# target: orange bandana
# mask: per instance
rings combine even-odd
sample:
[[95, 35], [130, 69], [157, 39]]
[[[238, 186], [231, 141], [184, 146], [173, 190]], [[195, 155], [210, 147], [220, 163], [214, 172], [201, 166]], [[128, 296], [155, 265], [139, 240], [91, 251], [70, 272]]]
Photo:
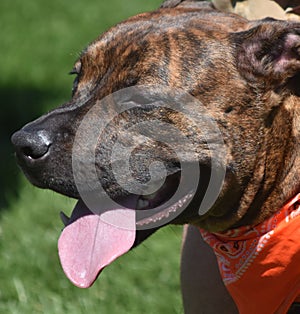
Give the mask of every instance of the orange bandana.
[[257, 314], [286, 313], [291, 305], [300, 293], [300, 193], [269, 219], [254, 227], [247, 226], [228, 231], [224, 233], [210, 233], [204, 230], [200, 229], [203, 238], [213, 249], [217, 257], [220, 271], [224, 282], [228, 290], [232, 296], [239, 310], [239, 314]]

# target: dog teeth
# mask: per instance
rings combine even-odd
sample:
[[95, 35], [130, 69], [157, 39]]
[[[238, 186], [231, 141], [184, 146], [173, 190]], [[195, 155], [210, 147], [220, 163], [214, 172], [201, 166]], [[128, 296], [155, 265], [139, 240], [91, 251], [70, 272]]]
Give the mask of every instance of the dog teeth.
[[69, 222], [70, 218], [63, 212], [61, 210], [60, 215], [60, 217], [64, 225], [67, 226]]
[[189, 193], [181, 199], [176, 203], [170, 207], [156, 214], [155, 214], [151, 217], [149, 217], [137, 222], [138, 227], [139, 226], [143, 226], [147, 225], [151, 223], [156, 223], [154, 222], [160, 221], [169, 217], [171, 213], [176, 213], [178, 209], [180, 209], [186, 202], [192, 198], [193, 198], [194, 194], [190, 193]]
[[143, 199], [139, 199], [137, 205], [137, 209], [141, 209], [149, 207], [149, 200]]

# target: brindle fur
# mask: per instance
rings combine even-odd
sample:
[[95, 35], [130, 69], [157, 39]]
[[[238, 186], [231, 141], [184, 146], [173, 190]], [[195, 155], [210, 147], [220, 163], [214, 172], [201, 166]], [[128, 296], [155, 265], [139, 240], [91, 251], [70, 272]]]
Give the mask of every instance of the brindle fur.
[[[77, 198], [78, 194], [73, 178], [71, 163], [72, 145], [76, 131], [83, 117], [96, 101], [120, 89], [135, 85], [155, 85], [179, 88], [199, 99], [217, 123], [228, 149], [226, 179], [218, 200], [205, 217], [198, 217], [199, 199], [195, 198], [191, 205], [173, 222], [177, 224], [191, 223], [211, 231], [222, 231], [237, 226], [259, 223], [271, 215], [300, 190], [299, 170], [300, 166], [300, 100], [299, 96], [300, 54], [300, 24], [269, 19], [251, 22], [234, 14], [228, 14], [217, 11], [209, 3], [196, 1], [171, 1], [166, 2], [156, 11], [135, 16], [115, 26], [95, 40], [81, 55], [74, 68], [77, 76], [72, 99], [66, 104], [24, 127], [22, 131], [30, 134], [45, 129], [51, 136], [51, 152], [45, 160], [38, 160], [31, 164], [23, 158], [18, 147], [19, 161], [28, 178], [37, 186], [54, 190], [65, 195]], [[205, 164], [207, 157], [201, 136], [192, 132], [186, 118], [166, 111], [164, 118], [186, 134], [193, 135], [193, 140], [198, 146], [197, 154], [191, 158], [190, 162]], [[112, 178], [107, 163], [98, 168], [101, 179], [110, 185]], [[148, 154], [158, 156], [162, 150], [158, 143], [152, 142]], [[124, 192], [112, 183], [109, 192], [118, 196]], [[176, 162], [171, 162], [169, 173], [178, 171]], [[172, 160], [167, 151], [165, 158]], [[141, 179], [147, 173], [139, 173]], [[198, 126], [191, 126], [196, 131]]]

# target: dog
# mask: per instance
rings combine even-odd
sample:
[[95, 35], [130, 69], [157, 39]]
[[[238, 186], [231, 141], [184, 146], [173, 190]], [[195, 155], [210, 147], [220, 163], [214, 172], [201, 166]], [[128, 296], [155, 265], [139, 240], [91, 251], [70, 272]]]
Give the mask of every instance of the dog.
[[[300, 182], [300, 87], [300, 23], [267, 19], [251, 21], [237, 15], [216, 10], [211, 3], [193, 0], [170, 0], [164, 2], [158, 10], [133, 17], [108, 30], [87, 47], [76, 62], [71, 73], [76, 76], [70, 101], [28, 124], [11, 136], [18, 162], [29, 181], [37, 187], [49, 189], [79, 200], [70, 219], [62, 214], [66, 226], [59, 241], [59, 252], [64, 270], [69, 278], [80, 287], [89, 287], [102, 270], [116, 258], [139, 244], [159, 228], [168, 223], [195, 225], [215, 250], [221, 267], [227, 267], [231, 260], [218, 251], [221, 242], [224, 251], [232, 244], [237, 251], [242, 247], [240, 238], [233, 237], [236, 230], [248, 233], [269, 220], [276, 225], [279, 212], [281, 221], [298, 222]], [[168, 124], [179, 130], [192, 142], [195, 149], [191, 155], [185, 144], [177, 143], [187, 168], [198, 164], [202, 172], [194, 194], [183, 188], [180, 201], [152, 214], [151, 210], [169, 201], [181, 183], [189, 183], [192, 177], [184, 177], [178, 157], [160, 141], [150, 140], [137, 146], [136, 156], [131, 158], [132, 177], [125, 171], [116, 179], [109, 156], [118, 136], [124, 148], [133, 140], [139, 141], [139, 136], [127, 137], [125, 130], [119, 131], [121, 126], [134, 124], [138, 119], [151, 120], [152, 118]], [[133, 221], [131, 212], [143, 213], [143, 224], [151, 226], [146, 228], [116, 228], [96, 220], [93, 205], [87, 206], [82, 194], [88, 194], [96, 183], [88, 178], [86, 187], [75, 180], [86, 175], [83, 159], [75, 160], [81, 168], [79, 177], [74, 169], [74, 148], [79, 155], [85, 151], [85, 145], [90, 139], [93, 120], [95, 124], [106, 116], [111, 117], [104, 130], [95, 128], [102, 136], [95, 142], [93, 168], [102, 187], [101, 191], [115, 201], [115, 207], [109, 210], [122, 213], [108, 218], [124, 217], [125, 224]], [[272, 294], [272, 284], [265, 283], [260, 273], [251, 287], [258, 296], [260, 288], [271, 296], [264, 310], [249, 291], [239, 297], [233, 282], [233, 288], [228, 287], [241, 313], [283, 313], [287, 311], [300, 291], [296, 283], [291, 291], [287, 287], [293, 283], [290, 275], [281, 292]], [[226, 150], [223, 156], [226, 161], [222, 185], [209, 209], [199, 214], [212, 174], [212, 157], [207, 143], [218, 141], [215, 135], [204, 135], [195, 118], [198, 114], [196, 110], [210, 117], [218, 127]], [[166, 88], [186, 93], [201, 103], [189, 117], [171, 107], [161, 107], [150, 101], [151, 96]], [[136, 181], [144, 183], [150, 180], [149, 164], [157, 159], [166, 165], [166, 178], [158, 192], [130, 193], [118, 181], [125, 182], [130, 189]], [[113, 112], [113, 95], [132, 87], [137, 87], [138, 96], [128, 91], [126, 112], [120, 112], [123, 123], [117, 122]], [[106, 98], [100, 112], [92, 113], [89, 125], [86, 118], [96, 105]], [[292, 266], [300, 259], [300, 248], [294, 252]], [[139, 91], [138, 86], [150, 91], [145, 97]], [[299, 234], [299, 228], [295, 227], [291, 241]], [[78, 139], [78, 129], [87, 134]], [[153, 175], [159, 180], [160, 170], [155, 170]], [[182, 203], [189, 203], [181, 211]], [[132, 210], [120, 211], [124, 206]], [[257, 248], [257, 239], [252, 244]], [[256, 255], [252, 259], [255, 265]], [[179, 97], [175, 92], [174, 99]], [[172, 216], [175, 207], [176, 215]]]

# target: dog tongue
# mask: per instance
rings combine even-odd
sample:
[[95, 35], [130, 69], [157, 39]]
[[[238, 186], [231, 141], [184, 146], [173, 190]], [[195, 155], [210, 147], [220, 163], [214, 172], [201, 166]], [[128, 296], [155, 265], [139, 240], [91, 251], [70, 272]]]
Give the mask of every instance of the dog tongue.
[[60, 260], [65, 273], [72, 283], [79, 287], [84, 288], [90, 287], [96, 279], [101, 270], [117, 258], [130, 250], [134, 243], [136, 234], [135, 219], [135, 211], [128, 209], [116, 209], [97, 215], [89, 211], [81, 200], [76, 205], [71, 218], [71, 223], [65, 227], [58, 241], [58, 248]]

